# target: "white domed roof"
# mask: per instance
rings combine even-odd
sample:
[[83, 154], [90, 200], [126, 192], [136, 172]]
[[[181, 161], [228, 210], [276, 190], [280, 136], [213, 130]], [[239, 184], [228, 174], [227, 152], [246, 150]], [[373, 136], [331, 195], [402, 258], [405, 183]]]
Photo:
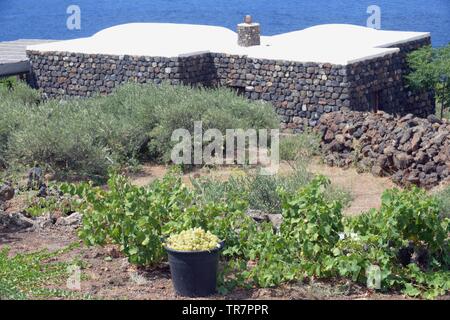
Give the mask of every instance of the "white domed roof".
[[159, 23], [132, 23], [112, 27], [101, 31], [90, 37], [29, 46], [27, 50], [46, 51], [59, 51], [92, 54], [127, 55], [173, 57], [200, 52], [208, 52], [247, 55], [253, 58], [270, 59], [306, 62], [345, 64], [381, 56], [399, 51], [395, 48], [386, 48], [400, 43], [428, 37], [430, 33], [416, 32], [406, 32], [377, 30], [359, 26], [343, 24], [332, 24], [320, 25], [301, 30], [268, 37], [262, 36], [260, 46], [249, 47], [245, 48], [237, 46], [237, 34], [231, 30], [222, 27], [199, 25]]

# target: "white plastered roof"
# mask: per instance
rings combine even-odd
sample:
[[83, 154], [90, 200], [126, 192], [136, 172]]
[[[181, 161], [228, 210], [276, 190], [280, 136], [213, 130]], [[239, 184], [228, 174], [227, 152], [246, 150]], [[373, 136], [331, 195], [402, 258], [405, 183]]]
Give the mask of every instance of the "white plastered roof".
[[149, 23], [132, 23], [112, 27], [101, 31], [90, 37], [29, 46], [26, 49], [46, 52], [53, 51], [93, 54], [174, 57], [200, 52], [209, 52], [231, 54], [246, 55], [252, 58], [283, 60], [301, 62], [329, 63], [343, 65], [359, 61], [383, 56], [398, 51], [398, 48], [386, 48], [402, 43], [431, 36], [426, 32], [408, 32], [377, 30], [359, 26], [343, 24], [332, 24], [320, 25], [301, 30], [273, 36], [261, 36], [261, 45], [245, 48], [237, 45], [237, 33], [223, 27], [181, 24]]

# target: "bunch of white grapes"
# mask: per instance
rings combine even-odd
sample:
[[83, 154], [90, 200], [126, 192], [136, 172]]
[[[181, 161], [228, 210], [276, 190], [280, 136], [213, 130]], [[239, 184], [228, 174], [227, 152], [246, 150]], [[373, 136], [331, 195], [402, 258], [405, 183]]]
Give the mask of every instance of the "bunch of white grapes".
[[179, 251], [209, 251], [220, 247], [219, 238], [213, 234], [208, 231], [206, 232], [201, 228], [194, 228], [187, 230], [183, 231], [178, 234], [169, 237], [166, 242], [166, 246], [171, 249]]

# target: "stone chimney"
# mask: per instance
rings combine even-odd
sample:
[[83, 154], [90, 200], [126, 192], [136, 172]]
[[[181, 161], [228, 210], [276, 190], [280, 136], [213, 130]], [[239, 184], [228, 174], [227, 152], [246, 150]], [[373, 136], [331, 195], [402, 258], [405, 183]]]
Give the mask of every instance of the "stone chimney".
[[246, 15], [244, 21], [244, 22], [237, 25], [238, 41], [238, 45], [243, 47], [247, 47], [260, 45], [260, 23], [253, 23], [251, 15]]

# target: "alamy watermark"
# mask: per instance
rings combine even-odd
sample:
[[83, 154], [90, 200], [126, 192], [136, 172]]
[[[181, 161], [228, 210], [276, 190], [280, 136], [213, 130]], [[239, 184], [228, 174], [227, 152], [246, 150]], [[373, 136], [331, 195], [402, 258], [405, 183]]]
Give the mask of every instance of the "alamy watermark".
[[70, 5], [69, 7], [68, 5], [66, 12], [69, 16], [66, 21], [66, 23], [67, 29], [72, 30], [81, 30], [81, 10], [79, 6], [77, 5]]
[[172, 133], [171, 140], [176, 143], [171, 152], [171, 159], [174, 164], [193, 165], [260, 165], [261, 169], [260, 173], [264, 175], [273, 175], [278, 171], [279, 165], [279, 129], [249, 129], [245, 130], [241, 129], [226, 129], [225, 134], [218, 129], [210, 128], [203, 132], [203, 123], [197, 120], [194, 124], [193, 134], [188, 130], [183, 128], [177, 129]]
[[68, 289], [73, 290], [80, 291], [81, 289], [81, 268], [76, 265], [72, 265], [67, 267], [67, 272], [69, 276], [66, 282], [66, 286]]
[[367, 268], [366, 272], [367, 282], [367, 288], [372, 289], [380, 290], [381, 288], [381, 270], [379, 266], [376, 265], [372, 265]]
[[[69, 30], [81, 30], [81, 10], [80, 6], [72, 4], [67, 7], [66, 12], [69, 15], [66, 21], [66, 25]], [[366, 23], [367, 27], [375, 29], [381, 29], [381, 8], [377, 5], [371, 5], [367, 7], [366, 13], [370, 15], [367, 19]]]
[[370, 14], [370, 15], [367, 20], [367, 26], [368, 28], [379, 29], [377, 30], [381, 29], [381, 9], [379, 6], [375, 5], [370, 5], [367, 9], [367, 13]]

